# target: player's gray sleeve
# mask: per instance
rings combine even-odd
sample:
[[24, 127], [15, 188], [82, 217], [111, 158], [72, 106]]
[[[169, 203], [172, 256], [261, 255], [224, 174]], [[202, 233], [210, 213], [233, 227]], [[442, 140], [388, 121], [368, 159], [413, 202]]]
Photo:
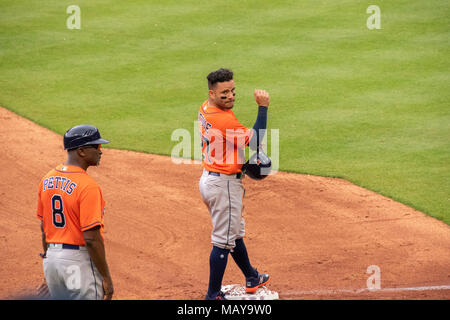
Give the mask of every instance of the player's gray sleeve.
[[259, 106], [258, 109], [258, 113], [256, 121], [253, 127], [254, 133], [251, 140], [250, 139], [249, 145], [252, 150], [256, 150], [258, 145], [259, 146], [263, 139], [266, 131], [267, 123], [267, 112], [268, 108], [264, 106]]

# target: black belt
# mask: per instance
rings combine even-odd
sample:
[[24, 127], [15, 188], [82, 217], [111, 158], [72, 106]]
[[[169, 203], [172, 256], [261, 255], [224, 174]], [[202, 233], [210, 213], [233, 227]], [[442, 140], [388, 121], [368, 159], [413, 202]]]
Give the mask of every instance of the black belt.
[[78, 245], [69, 244], [61, 243], [49, 243], [49, 246], [60, 245], [61, 245], [61, 248], [64, 249], [79, 250], [80, 248], [80, 246]]
[[63, 243], [62, 246], [63, 250], [64, 249], [79, 250], [79, 246], [78, 245], [66, 244]]
[[[220, 174], [222, 173], [216, 172], [214, 172], [208, 171], [209, 175], [218, 176], [222, 175]], [[235, 173], [237, 174], [230, 175], [228, 176], [233, 176], [235, 175], [237, 179], [240, 179], [242, 177], [242, 173]]]

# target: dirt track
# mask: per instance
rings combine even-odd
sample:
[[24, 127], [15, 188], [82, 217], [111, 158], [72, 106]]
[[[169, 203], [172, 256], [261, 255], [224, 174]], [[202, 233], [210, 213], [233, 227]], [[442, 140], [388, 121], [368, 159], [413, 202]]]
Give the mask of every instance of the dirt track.
[[[413, 209], [343, 180], [280, 172], [259, 183], [244, 178], [246, 190], [245, 215], [247, 226], [246, 242], [253, 265], [271, 275], [270, 289], [278, 291], [281, 299], [450, 299], [450, 290], [438, 286], [450, 286], [450, 227]], [[101, 167], [87, 169], [100, 185], [107, 203], [105, 215], [105, 238], [108, 260], [115, 285], [115, 299], [203, 299], [208, 282], [211, 225], [208, 213], [200, 198], [198, 182], [201, 172], [201, 165], [175, 165], [166, 157], [104, 148]], [[39, 222], [35, 215], [37, 188], [40, 178], [53, 167], [64, 161], [66, 156], [62, 146], [62, 137], [0, 107], [0, 145], [2, 152], [0, 182], [0, 298], [14, 298], [35, 288], [43, 280]], [[376, 292], [358, 292], [366, 287], [366, 268], [375, 264], [381, 268], [381, 287], [387, 289]], [[242, 283], [244, 278], [230, 258], [223, 284]], [[411, 288], [395, 290], [389, 288]]]

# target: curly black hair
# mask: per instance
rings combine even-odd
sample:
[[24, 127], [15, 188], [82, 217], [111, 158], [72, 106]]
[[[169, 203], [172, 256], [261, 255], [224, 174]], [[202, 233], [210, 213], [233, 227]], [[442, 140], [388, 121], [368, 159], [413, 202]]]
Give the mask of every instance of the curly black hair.
[[207, 77], [208, 83], [208, 89], [212, 89], [217, 82], [225, 82], [233, 80], [233, 73], [231, 70], [222, 68], [210, 73]]

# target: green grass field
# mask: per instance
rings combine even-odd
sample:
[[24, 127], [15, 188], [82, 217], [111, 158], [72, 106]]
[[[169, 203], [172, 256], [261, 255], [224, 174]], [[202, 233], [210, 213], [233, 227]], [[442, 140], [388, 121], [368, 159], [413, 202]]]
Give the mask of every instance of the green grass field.
[[[352, 1], [310, 0], [277, 1], [267, 0], [211, 1], [133, 0], [121, 2], [108, 0], [86, 1], [49, 0], [44, 2], [7, 0], [0, 2], [0, 105], [5, 107], [61, 134], [74, 124], [89, 123], [98, 126], [104, 136], [112, 141], [109, 147], [169, 155], [176, 142], [170, 140], [173, 130], [183, 127], [193, 132], [199, 106], [207, 97], [206, 75], [221, 66], [234, 70], [238, 96], [235, 113], [244, 125], [252, 126], [257, 115], [252, 93], [255, 88], [267, 89], [271, 94], [268, 127], [280, 129], [280, 170], [343, 178], [414, 207], [450, 224], [450, 141], [449, 80], [450, 2], [443, 0]], [[81, 7], [81, 30], [68, 30], [66, 7], [73, 3]], [[381, 30], [368, 30], [366, 8], [373, 3], [381, 8]]]

